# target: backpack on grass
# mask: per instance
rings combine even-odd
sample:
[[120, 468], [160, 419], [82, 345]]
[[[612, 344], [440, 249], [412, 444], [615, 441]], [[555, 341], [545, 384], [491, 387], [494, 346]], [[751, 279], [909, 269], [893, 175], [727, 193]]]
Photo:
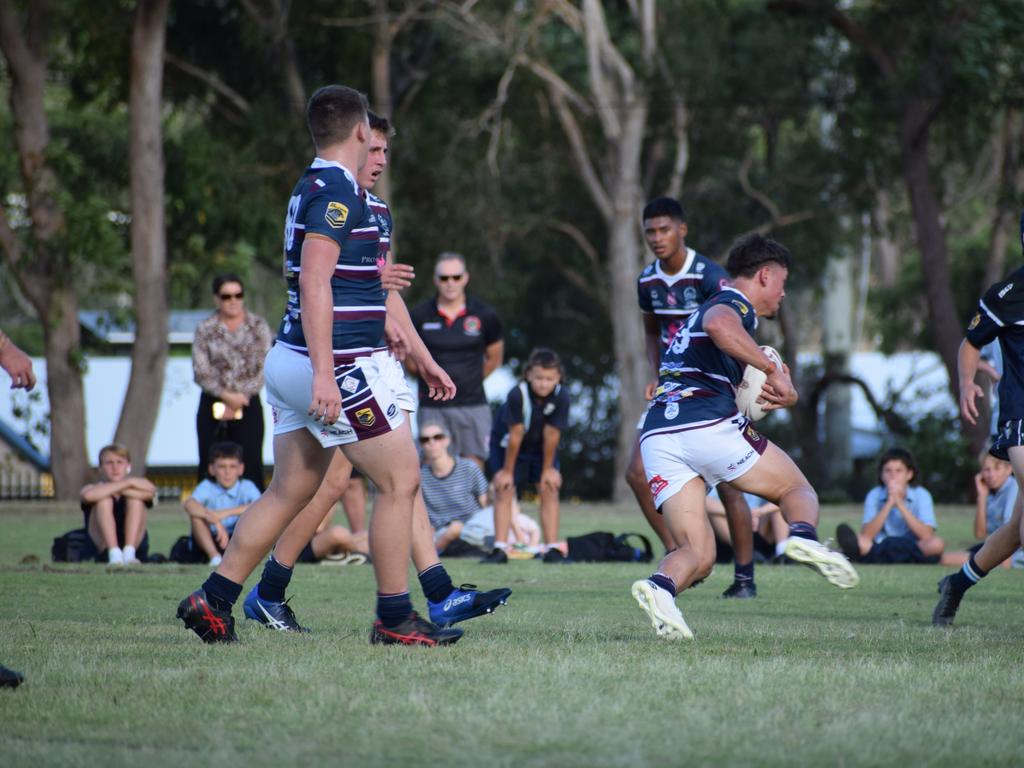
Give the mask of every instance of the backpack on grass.
[[96, 550], [85, 528], [80, 528], [68, 532], [53, 539], [51, 554], [53, 562], [80, 562], [84, 560], [92, 560], [96, 554]]
[[609, 532], [594, 532], [576, 537], [568, 537], [568, 559], [577, 562], [650, 562], [653, 558], [653, 550], [649, 539], [640, 533], [625, 533], [617, 536]]

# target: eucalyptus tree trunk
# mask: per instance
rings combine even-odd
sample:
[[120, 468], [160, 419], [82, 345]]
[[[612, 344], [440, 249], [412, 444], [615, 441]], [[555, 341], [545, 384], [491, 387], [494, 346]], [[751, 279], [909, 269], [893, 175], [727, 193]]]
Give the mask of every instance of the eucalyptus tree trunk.
[[116, 433], [115, 440], [131, 450], [136, 473], [145, 473], [145, 461], [160, 405], [167, 357], [168, 306], [164, 204], [164, 158], [162, 144], [161, 115], [165, 30], [169, 0], [139, 0], [135, 18], [132, 45], [130, 124], [130, 168], [132, 211], [131, 234], [136, 330], [130, 378]]
[[46, 159], [50, 144], [50, 132], [44, 105], [47, 63], [48, 8], [46, 2], [29, 2], [25, 19], [18, 16], [13, 3], [0, 2], [0, 45], [10, 77], [10, 102], [14, 123], [14, 136], [32, 236], [22, 239], [10, 224], [9, 213], [0, 206], [0, 250], [3, 261], [34, 308], [42, 325], [47, 365], [46, 380], [50, 411], [50, 458], [57, 499], [75, 499], [87, 479], [89, 467], [85, 442], [85, 414], [78, 314], [64, 213], [58, 201], [59, 180]]

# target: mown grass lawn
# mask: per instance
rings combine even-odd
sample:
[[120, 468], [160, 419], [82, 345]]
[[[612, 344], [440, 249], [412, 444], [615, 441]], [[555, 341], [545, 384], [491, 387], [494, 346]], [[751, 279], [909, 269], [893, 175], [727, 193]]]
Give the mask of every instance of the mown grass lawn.
[[[940, 566], [863, 567], [861, 587], [842, 593], [803, 567], [759, 567], [759, 599], [739, 603], [718, 598], [731, 579], [731, 566], [720, 566], [706, 584], [684, 595], [679, 603], [698, 639], [674, 645], [658, 640], [628, 593], [631, 582], [652, 572], [647, 565], [549, 565], [525, 561], [492, 568], [461, 560], [448, 561], [454, 580], [515, 589], [510, 604], [496, 615], [468, 622], [460, 644], [446, 649], [380, 648], [367, 644], [373, 601], [372, 568], [300, 566], [291, 591], [298, 617], [316, 630], [311, 636], [283, 636], [239, 620], [239, 645], [206, 647], [174, 620], [176, 603], [205, 578], [205, 566], [156, 565], [114, 572], [101, 565], [53, 565], [48, 562], [51, 538], [80, 523], [69, 507], [28, 507], [0, 510], [0, 661], [28, 676], [18, 691], [0, 691], [0, 765], [374, 765], [620, 766], [833, 765], [1019, 765], [1024, 744], [1024, 572], [999, 570], [968, 596], [954, 632], [929, 626]], [[638, 530], [641, 520], [631, 509], [583, 504], [565, 509], [567, 532]], [[153, 515], [150, 528], [155, 549], [165, 552], [184, 528], [183, 515], [167, 508]], [[940, 509], [941, 532], [954, 546], [969, 543], [968, 510]], [[821, 532], [828, 534], [840, 519], [857, 522], [856, 508], [828, 509]]]

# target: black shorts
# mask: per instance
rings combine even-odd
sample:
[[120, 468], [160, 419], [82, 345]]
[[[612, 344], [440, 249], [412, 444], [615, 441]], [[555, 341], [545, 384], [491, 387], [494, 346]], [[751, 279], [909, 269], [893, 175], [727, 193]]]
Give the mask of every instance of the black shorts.
[[926, 556], [921, 550], [915, 537], [909, 536], [890, 536], [879, 542], [875, 542], [862, 561], [866, 563], [887, 564], [913, 563], [928, 564], [934, 564], [939, 562], [941, 556], [937, 555]]
[[997, 433], [989, 450], [990, 454], [997, 458], [1005, 461], [1009, 461], [1008, 450], [1011, 447], [1024, 445], [1024, 420], [1017, 419], [1000, 422]]

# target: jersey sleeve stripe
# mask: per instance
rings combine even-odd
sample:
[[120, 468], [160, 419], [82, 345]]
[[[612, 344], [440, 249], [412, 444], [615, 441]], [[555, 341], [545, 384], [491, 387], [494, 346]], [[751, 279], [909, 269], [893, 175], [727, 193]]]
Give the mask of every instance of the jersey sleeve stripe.
[[1000, 327], [1006, 326], [985, 303], [982, 299], [979, 303], [980, 308], [991, 318], [994, 323]]

